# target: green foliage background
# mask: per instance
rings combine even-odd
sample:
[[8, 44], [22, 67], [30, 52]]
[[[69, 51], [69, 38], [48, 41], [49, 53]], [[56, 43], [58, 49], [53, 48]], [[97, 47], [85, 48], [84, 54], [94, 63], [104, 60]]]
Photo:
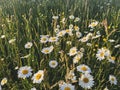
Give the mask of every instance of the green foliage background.
[[[64, 62], [60, 62], [61, 56], [56, 53], [52, 54], [48, 56], [43, 55], [40, 50], [45, 46], [49, 46], [47, 45], [40, 44], [39, 39], [40, 39], [40, 35], [48, 34], [52, 36], [56, 33], [53, 32], [52, 21], [52, 16], [55, 15], [59, 15], [62, 17], [68, 17], [73, 14], [75, 16], [80, 18], [80, 22], [76, 24], [80, 27], [81, 32], [88, 31], [90, 31], [89, 30], [88, 26], [90, 21], [94, 19], [99, 21], [100, 22], [101, 22], [105, 19], [107, 19], [109, 27], [110, 27], [109, 32], [112, 32], [115, 28], [116, 32], [112, 33], [109, 38], [115, 39], [117, 41], [113, 44], [108, 43], [110, 42], [105, 42], [101, 39], [108, 37], [103, 29], [103, 28], [98, 27], [95, 32], [99, 31], [97, 30], [102, 30], [102, 35], [103, 37], [99, 40], [92, 41], [93, 47], [87, 47], [83, 44], [77, 44], [77, 47], [81, 47], [85, 48], [86, 52], [85, 51], [85, 56], [81, 61], [80, 63], [84, 63], [90, 66], [92, 70], [93, 73], [92, 73], [95, 78], [95, 85], [92, 90], [102, 90], [106, 86], [112, 90], [119, 90], [120, 88], [120, 51], [119, 47], [118, 49], [113, 48], [114, 45], [119, 44], [120, 44], [120, 0], [0, 0], [0, 35], [6, 35], [6, 39], [0, 39], [0, 58], [4, 58], [5, 60], [4, 61], [0, 61], [0, 78], [1, 80], [4, 76], [8, 78], [8, 82], [4, 87], [3, 85], [3, 90], [30, 90], [30, 88], [35, 87], [39, 90], [49, 90], [49, 87], [55, 83], [60, 80], [64, 80], [66, 78], [64, 78], [66, 71], [66, 67]], [[26, 80], [18, 79], [17, 74], [17, 70], [13, 69], [17, 66], [21, 67], [25, 65], [29, 65], [33, 68], [34, 72], [36, 72], [40, 69], [46, 69], [47, 71], [46, 77], [43, 83], [39, 84], [32, 84], [31, 80], [29, 79]], [[113, 55], [115, 56], [117, 60], [115, 64], [111, 64], [107, 62], [98, 62], [94, 56], [96, 52], [92, 51], [93, 49], [97, 49], [95, 46], [96, 42], [99, 46], [99, 48], [105, 46], [111, 50]], [[55, 69], [54, 70], [49, 68], [48, 64], [49, 60], [47, 59], [53, 59], [53, 58], [58, 60], [60, 65]], [[109, 85], [111, 84], [107, 81], [108, 79], [109, 74], [113, 74], [117, 77], [118, 81], [118, 85], [114, 86], [115, 85]], [[67, 47], [64, 42], [61, 41], [61, 46], [59, 47], [56, 46], [56, 52], [62, 49], [66, 50], [65, 55], [69, 52], [68, 51], [70, 47]], [[29, 50], [25, 50], [24, 46], [27, 41], [32, 41], [33, 43], [33, 48]], [[12, 45], [10, 45], [7, 41], [13, 38], [16, 38], [16, 42]], [[31, 56], [25, 60], [20, 58], [20, 57], [25, 55], [29, 53], [31, 53]], [[69, 38], [66, 40], [70, 40], [75, 43], [79, 43], [74, 39], [76, 38], [69, 39]], [[76, 84], [76, 90], [84, 90]], [[58, 90], [58, 86], [54, 88], [52, 89], [54, 90]], [[66, 27], [71, 23], [67, 22]], [[69, 62], [69, 66], [70, 68], [70, 64]], [[69, 59], [72, 60], [72, 58]]]

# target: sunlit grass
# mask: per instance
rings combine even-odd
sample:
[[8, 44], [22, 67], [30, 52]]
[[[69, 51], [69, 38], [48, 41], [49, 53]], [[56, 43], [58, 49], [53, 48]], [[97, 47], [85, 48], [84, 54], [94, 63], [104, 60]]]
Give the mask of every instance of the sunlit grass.
[[[94, 81], [94, 85], [89, 84], [90, 88], [89, 90], [104, 90], [106, 87], [110, 90], [119, 90], [120, 88], [120, 37], [120, 9], [119, 0], [1, 0], [0, 3], [0, 77], [2, 90], [29, 90], [34, 87], [38, 90], [56, 90], [60, 89], [65, 90], [65, 86], [69, 90], [68, 86], [74, 90], [87, 90], [81, 84], [82, 82], [86, 83], [90, 81], [89, 78], [91, 78], [91, 81]], [[30, 66], [32, 70], [31, 71], [31, 75], [29, 70], [25, 68], [21, 68], [25, 66]], [[81, 70], [76, 67], [83, 65], [87, 67], [82, 67]], [[109, 78], [111, 74], [117, 78]], [[115, 81], [115, 79], [118, 81], [111, 84], [111, 80]], [[54, 61], [56, 62], [49, 62]]]

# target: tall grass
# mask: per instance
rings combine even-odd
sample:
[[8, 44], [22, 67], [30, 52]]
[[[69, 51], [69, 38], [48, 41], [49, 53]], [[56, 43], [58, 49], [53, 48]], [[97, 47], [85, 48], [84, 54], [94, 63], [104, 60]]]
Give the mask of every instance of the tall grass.
[[[0, 39], [0, 80], [5, 77], [7, 77], [8, 81], [7, 85], [2, 86], [3, 90], [29, 90], [33, 87], [35, 87], [39, 90], [50, 90], [51, 86], [58, 82], [62, 80], [66, 81], [65, 76], [68, 70], [73, 67], [75, 68], [77, 66], [84, 63], [90, 67], [92, 71], [92, 75], [94, 76], [95, 85], [89, 90], [103, 90], [107, 86], [111, 90], [120, 90], [120, 48], [114, 48], [115, 45], [120, 44], [120, 37], [119, 39], [120, 33], [120, 0], [0, 0], [0, 35], [5, 35], [5, 39]], [[54, 22], [51, 16], [59, 16], [57, 24], [61, 25], [61, 30], [68, 28], [70, 24], [76, 25], [80, 27], [80, 31], [83, 35], [86, 35], [85, 32], [90, 32], [88, 26], [92, 20], [96, 20], [104, 24], [106, 19], [107, 25], [106, 32], [104, 26], [100, 25], [94, 29], [93, 34], [97, 33], [97, 30], [101, 32], [102, 37], [98, 39], [89, 41], [93, 45], [90, 47], [85, 44], [87, 43], [80, 43], [74, 34], [74, 37], [65, 36], [64, 38], [60, 38], [59, 45], [54, 44], [56, 43], [40, 44], [40, 35], [45, 35], [47, 34], [51, 36], [55, 36], [54, 27]], [[15, 69], [16, 66], [21, 67], [26, 65], [31, 66], [34, 73], [40, 70], [45, 70], [45, 74], [43, 83], [37, 84], [33, 84], [30, 78], [26, 79], [19, 79], [17, 75], [18, 70]], [[111, 51], [112, 55], [116, 57], [115, 64], [110, 63], [105, 60], [103, 61], [98, 61], [95, 56], [97, 50], [102, 47], [106, 47]], [[85, 49], [84, 56], [77, 65], [73, 65], [72, 61], [72, 57], [70, 57], [66, 54], [70, 51], [68, 50], [75, 45], [78, 49], [83, 48]], [[49, 55], [45, 55], [41, 53], [42, 48], [46, 47], [51, 45], [55, 46], [54, 47], [54, 51]], [[108, 79], [110, 74], [115, 75], [118, 81], [118, 85], [111, 85]], [[51, 59], [57, 60], [59, 64], [57, 68], [51, 69], [48, 64]], [[79, 22], [75, 23], [69, 20], [69, 15], [73, 15], [80, 18]], [[27, 51], [23, 46], [29, 41], [33, 43], [33, 47]], [[60, 21], [63, 17], [67, 18], [67, 23], [63, 27]], [[78, 85], [78, 83], [74, 83], [76, 90], [85, 90]], [[9, 44], [8, 40], [16, 38], [15, 43]], [[29, 55], [27, 54], [32, 54], [27, 58], [21, 59], [22, 56]], [[51, 90], [58, 90], [59, 88], [58, 84]], [[111, 43], [107, 40], [113, 39], [116, 41], [113, 43]], [[66, 42], [71, 41], [73, 45], [67, 45]], [[77, 77], [81, 75], [75, 70]], [[57, 53], [62, 50], [65, 52], [61, 54]]]

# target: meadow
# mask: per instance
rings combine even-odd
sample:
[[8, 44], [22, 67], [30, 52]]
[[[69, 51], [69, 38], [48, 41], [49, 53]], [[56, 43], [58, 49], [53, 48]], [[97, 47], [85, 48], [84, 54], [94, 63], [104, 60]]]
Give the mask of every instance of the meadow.
[[120, 90], [120, 0], [0, 0], [0, 90]]

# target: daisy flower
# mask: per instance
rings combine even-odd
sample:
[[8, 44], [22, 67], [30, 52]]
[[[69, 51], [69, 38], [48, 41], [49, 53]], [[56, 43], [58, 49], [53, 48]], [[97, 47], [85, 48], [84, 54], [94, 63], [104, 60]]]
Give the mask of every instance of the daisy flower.
[[105, 56], [107, 57], [111, 56], [110, 52], [111, 51], [105, 48]]
[[76, 77], [74, 71], [75, 70], [70, 70], [70, 71], [66, 77], [67, 78], [73, 82], [77, 82]]
[[65, 35], [66, 33], [66, 31], [65, 30], [61, 30], [63, 31], [59, 31], [57, 34], [57, 37], [61, 37]]
[[91, 39], [93, 35], [92, 33], [89, 33], [85, 36], [89, 39]]
[[104, 89], [105, 90], [109, 90], [106, 86]]
[[57, 16], [52, 16], [53, 19], [56, 20], [60, 17]]
[[115, 42], [115, 41], [116, 40], [112, 39], [107, 40], [112, 43]]
[[84, 64], [80, 64], [82, 65], [77, 66], [77, 71], [84, 73], [87, 73], [85, 72], [90, 73], [91, 73], [91, 69], [86, 65]]
[[76, 17], [74, 21], [75, 22], [77, 22], [81, 19], [78, 17]]
[[38, 90], [34, 87], [32, 88], [30, 89], [32, 90]]
[[40, 42], [43, 43], [47, 43], [48, 41], [48, 35], [40, 35]]
[[77, 38], [78, 38], [82, 37], [82, 33], [78, 31], [76, 33]]
[[72, 14], [71, 16], [70, 14], [69, 19], [73, 20], [75, 18]]
[[34, 74], [32, 78], [34, 84], [35, 83], [41, 83], [44, 77], [44, 71], [43, 70], [39, 70], [38, 72]]
[[98, 21], [95, 21], [90, 24], [89, 25], [88, 27], [93, 28], [98, 25]]
[[90, 39], [88, 37], [84, 37], [79, 40], [80, 41], [82, 42], [86, 42]]
[[52, 46], [44, 48], [40, 51], [43, 52], [41, 53], [48, 54], [52, 52], [54, 47]]
[[117, 59], [113, 56], [112, 56], [108, 58], [109, 62], [114, 63], [115, 63], [115, 59]]
[[1, 84], [2, 86], [7, 83], [7, 78], [3, 78], [1, 81]]
[[66, 43], [67, 45], [71, 45], [73, 43], [71, 41], [67, 41]]
[[79, 31], [79, 27], [78, 26], [74, 26], [74, 29], [75, 31]]
[[33, 45], [33, 43], [31, 42], [27, 42], [25, 45], [26, 50], [27, 49], [30, 49]]
[[73, 35], [72, 31], [74, 30], [72, 29], [67, 29], [65, 30], [68, 35], [72, 36]]
[[120, 47], [120, 44], [118, 44], [113, 47], [118, 48]]
[[5, 35], [1, 35], [1, 39], [5, 38]]
[[20, 67], [18, 71], [18, 78], [23, 78], [24, 79], [30, 77], [32, 74], [32, 70], [30, 66], [22, 66], [24, 67]]
[[57, 42], [58, 41], [58, 37], [50, 37], [49, 40], [49, 42]]
[[83, 53], [80, 52], [80, 53], [76, 55], [73, 59], [73, 63], [78, 63], [83, 56]]
[[115, 76], [113, 75], [109, 75], [109, 80], [111, 84], [117, 85], [117, 80]]
[[71, 56], [75, 56], [73, 55], [77, 54], [77, 48], [76, 47], [72, 47], [69, 51], [68, 55]]
[[84, 88], [87, 89], [91, 89], [93, 87], [94, 83], [93, 76], [89, 74], [82, 74], [82, 75], [79, 79], [79, 85]]
[[71, 84], [63, 83], [65, 84], [60, 85], [60, 90], [75, 90], [75, 86], [74, 86]]
[[16, 41], [15, 37], [14, 39], [11, 39], [8, 41], [10, 45], [11, 44], [14, 43]]
[[101, 60], [105, 59], [105, 49], [104, 48], [98, 49], [96, 56], [97, 58], [97, 59], [101, 61]]
[[69, 27], [69, 29], [72, 29], [73, 28], [73, 24], [70, 24]]
[[53, 60], [52, 59], [49, 63], [49, 65], [52, 69], [53, 68], [57, 67], [58, 63], [57, 61]]

